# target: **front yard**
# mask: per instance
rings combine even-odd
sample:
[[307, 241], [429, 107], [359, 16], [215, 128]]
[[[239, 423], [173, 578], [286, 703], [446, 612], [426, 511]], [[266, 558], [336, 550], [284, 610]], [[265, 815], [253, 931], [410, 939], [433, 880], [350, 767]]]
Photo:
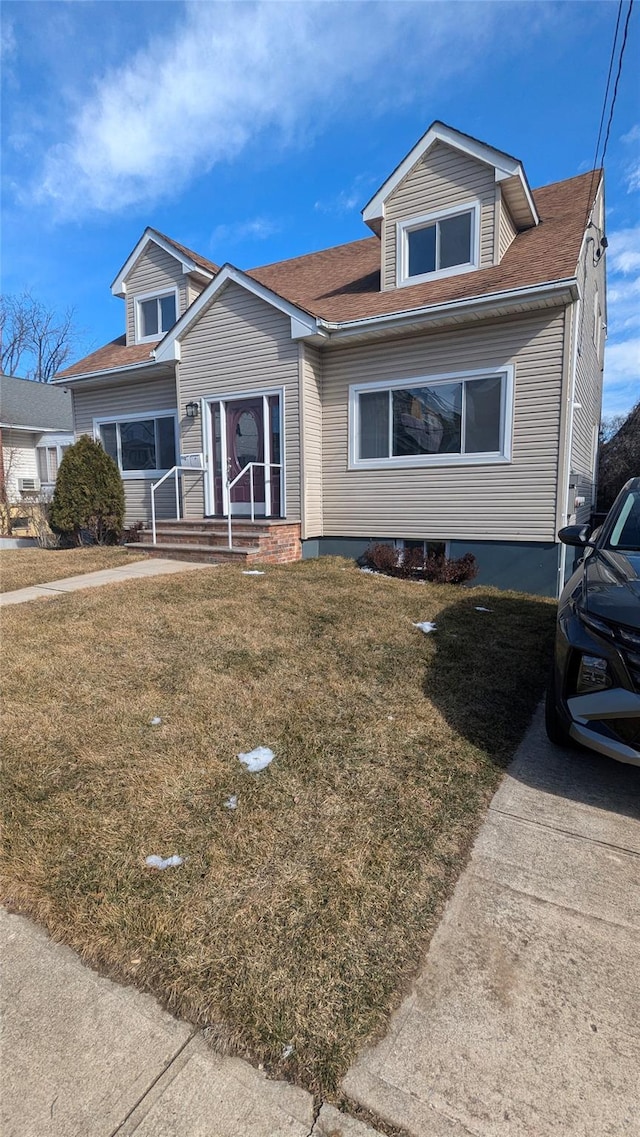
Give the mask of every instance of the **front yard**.
[[0, 550], [0, 592], [7, 592], [68, 577], [108, 568], [114, 568], [125, 563], [141, 559], [143, 554], [132, 553], [120, 546], [96, 546], [82, 548], [45, 550], [37, 547]]
[[[4, 769], [5, 859], [1, 883], [5, 905], [34, 916], [92, 965], [155, 994], [172, 1010], [208, 1028], [210, 1040], [311, 1089], [331, 1093], [357, 1051], [382, 1028], [417, 969], [444, 903], [464, 861], [486, 804], [541, 695], [553, 631], [555, 605], [537, 598], [480, 589], [415, 584], [361, 573], [347, 561], [325, 558], [246, 577], [233, 565], [208, 573], [149, 580], [9, 609], [4, 617]], [[276, 758], [262, 773], [248, 774], [235, 755], [259, 745], [271, 747]], [[146, 855], [183, 855], [184, 864], [161, 871], [145, 867]], [[436, 634], [425, 635], [412, 624], [436, 620]], [[224, 803], [237, 794], [237, 809]]]

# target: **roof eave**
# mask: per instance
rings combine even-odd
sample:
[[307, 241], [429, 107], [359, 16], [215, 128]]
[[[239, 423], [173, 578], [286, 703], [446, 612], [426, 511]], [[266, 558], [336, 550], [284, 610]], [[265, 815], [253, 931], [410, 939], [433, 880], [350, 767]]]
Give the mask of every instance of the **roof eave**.
[[107, 378], [116, 374], [127, 374], [136, 371], [158, 368], [157, 362], [154, 358], [150, 360], [143, 360], [110, 368], [106, 368], [70, 375], [64, 375], [51, 381], [54, 385], [68, 386], [79, 381], [92, 379]]
[[538, 285], [529, 286], [449, 301], [441, 304], [431, 305], [347, 321], [336, 321], [318, 320], [319, 326], [327, 332], [332, 340], [384, 327], [397, 327], [419, 320], [429, 323], [448, 315], [471, 313], [475, 311], [487, 312], [493, 307], [514, 306], [525, 303], [532, 308], [543, 299], [556, 296], [558, 304], [568, 303], [578, 299], [579, 293], [577, 277], [570, 277]]
[[113, 295], [122, 298], [126, 298], [126, 287], [125, 278], [150, 241], [152, 241], [181, 264], [184, 273], [197, 275], [206, 280], [212, 280], [214, 274], [206, 269], [184, 253], [157, 231], [148, 226], [114, 279], [111, 285], [111, 291]]

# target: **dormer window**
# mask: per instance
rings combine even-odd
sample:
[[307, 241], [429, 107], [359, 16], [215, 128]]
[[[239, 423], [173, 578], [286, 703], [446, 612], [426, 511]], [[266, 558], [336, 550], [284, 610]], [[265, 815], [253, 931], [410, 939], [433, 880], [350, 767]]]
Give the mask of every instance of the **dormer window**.
[[154, 294], [148, 294], [136, 297], [136, 338], [137, 342], [156, 340], [162, 337], [173, 327], [177, 319], [177, 291], [173, 289], [166, 292]]
[[398, 285], [414, 284], [475, 269], [479, 264], [480, 208], [479, 202], [449, 210], [419, 216], [397, 223], [397, 247]]

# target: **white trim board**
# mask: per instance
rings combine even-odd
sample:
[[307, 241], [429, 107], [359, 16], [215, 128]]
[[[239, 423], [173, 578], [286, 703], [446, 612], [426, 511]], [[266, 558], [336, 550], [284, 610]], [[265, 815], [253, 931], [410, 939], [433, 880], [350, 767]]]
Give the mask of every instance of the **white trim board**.
[[376, 233], [378, 224], [385, 216], [385, 203], [387, 199], [417, 162], [421, 160], [431, 147], [439, 141], [494, 169], [497, 182], [502, 182], [514, 177], [518, 180], [527, 203], [529, 216], [528, 223], [533, 226], [539, 224], [539, 218], [521, 162], [511, 156], [458, 131], [436, 120], [381, 186], [362, 211], [363, 221]]
[[179, 263], [184, 274], [197, 273], [208, 279], [213, 279], [213, 273], [189, 257], [151, 227], [147, 227], [142, 236], [119, 271], [111, 285], [112, 294], [119, 297], [126, 297], [126, 287], [125, 278], [132, 269], [136, 262], [145, 250], [149, 243], [154, 243]]
[[229, 283], [235, 283], [289, 317], [291, 321], [291, 337], [295, 340], [319, 334], [319, 323], [316, 318], [258, 282], [240, 270], [227, 263], [222, 267], [217, 275], [185, 312], [153, 353], [156, 361], [181, 360], [180, 341], [202, 313], [216, 298]]

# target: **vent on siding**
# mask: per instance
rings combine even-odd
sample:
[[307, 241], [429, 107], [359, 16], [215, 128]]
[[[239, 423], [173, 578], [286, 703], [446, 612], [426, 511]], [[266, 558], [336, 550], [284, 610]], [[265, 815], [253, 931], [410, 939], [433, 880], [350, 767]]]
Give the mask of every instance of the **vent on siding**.
[[40, 489], [40, 480], [36, 477], [20, 477], [18, 480], [18, 485], [20, 493], [29, 493], [38, 492]]

